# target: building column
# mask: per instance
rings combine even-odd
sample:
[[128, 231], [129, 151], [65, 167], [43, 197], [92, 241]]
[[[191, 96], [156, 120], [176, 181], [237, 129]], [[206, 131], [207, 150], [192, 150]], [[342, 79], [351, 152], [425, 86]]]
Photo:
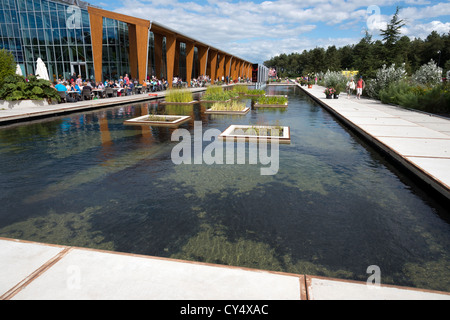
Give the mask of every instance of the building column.
[[218, 67], [217, 78], [218, 78], [220, 82], [224, 76], [225, 70], [224, 71], [225, 59], [225, 55], [221, 53], [218, 60]]
[[176, 41], [175, 48], [175, 55], [174, 66], [174, 70], [173, 72], [174, 76], [180, 77], [179, 64], [180, 66], [180, 42], [178, 41]]
[[198, 54], [200, 65], [200, 74], [201, 76], [205, 76], [206, 74], [207, 63], [208, 51], [209, 47], [199, 46], [198, 47]]
[[232, 57], [228, 55], [226, 55], [225, 58], [225, 79], [227, 76], [230, 77], [231, 71], [230, 73], [231, 69], [231, 63]]
[[237, 61], [236, 59], [232, 59], [231, 68], [231, 76], [233, 80], [233, 81], [237, 79], [236, 72], [236, 67]]
[[194, 51], [195, 47], [194, 42], [186, 42], [186, 81], [188, 86], [190, 86], [191, 85], [192, 73], [194, 58]]
[[176, 48], [176, 36], [167, 34], [166, 37], [166, 49], [167, 71], [167, 79], [169, 86], [169, 88], [172, 88], [172, 85], [174, 73], [175, 54]]
[[154, 45], [155, 65], [155, 69], [156, 77], [157, 79], [161, 79], [162, 67], [163, 60], [162, 59], [162, 53], [163, 35], [155, 33], [154, 34]]
[[218, 52], [216, 51], [211, 51], [210, 58], [210, 73], [211, 83], [214, 84], [216, 79], [217, 69], [217, 60]]
[[137, 54], [137, 42], [136, 29], [136, 25], [128, 24], [129, 49], [128, 54], [129, 58], [130, 72], [129, 77], [130, 79], [135, 78], [137, 78], [138, 63]]
[[89, 15], [91, 30], [91, 40], [92, 46], [94, 67], [95, 79], [96, 82], [103, 82], [102, 75], [103, 77], [102, 62], [103, 40], [103, 18], [101, 15], [90, 13]]

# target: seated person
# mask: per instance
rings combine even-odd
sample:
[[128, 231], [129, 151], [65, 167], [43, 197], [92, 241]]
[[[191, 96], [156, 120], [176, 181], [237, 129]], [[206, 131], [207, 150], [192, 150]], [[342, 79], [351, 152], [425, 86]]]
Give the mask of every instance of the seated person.
[[55, 88], [57, 91], [61, 91], [65, 92], [67, 91], [67, 87], [60, 81], [56, 86], [55, 84]]

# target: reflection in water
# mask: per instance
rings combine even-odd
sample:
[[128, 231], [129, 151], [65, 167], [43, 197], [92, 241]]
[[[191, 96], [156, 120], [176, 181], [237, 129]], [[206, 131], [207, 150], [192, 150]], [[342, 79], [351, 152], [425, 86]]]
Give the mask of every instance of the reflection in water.
[[[288, 94], [289, 106], [285, 109], [253, 109], [245, 116], [205, 115], [208, 104], [184, 105], [161, 105], [154, 103], [121, 106], [0, 129], [1, 186], [0, 236], [38, 241], [265, 269], [352, 279], [366, 281], [368, 265], [379, 265], [382, 273], [382, 283], [413, 286], [450, 291], [450, 226], [442, 217], [449, 217], [449, 212], [385, 161], [382, 157], [343, 128], [325, 111], [296, 89], [276, 86], [267, 88], [268, 94]], [[280, 168], [275, 176], [260, 176], [260, 166], [247, 164], [237, 165], [173, 165], [170, 155], [175, 143], [170, 140], [174, 129], [159, 127], [122, 125], [125, 120], [148, 114], [189, 115], [193, 119], [180, 127], [193, 132], [195, 121], [201, 121], [205, 131], [212, 128], [223, 131], [231, 124], [263, 124], [291, 126], [291, 145], [280, 145]], [[203, 149], [211, 142], [203, 140]]]

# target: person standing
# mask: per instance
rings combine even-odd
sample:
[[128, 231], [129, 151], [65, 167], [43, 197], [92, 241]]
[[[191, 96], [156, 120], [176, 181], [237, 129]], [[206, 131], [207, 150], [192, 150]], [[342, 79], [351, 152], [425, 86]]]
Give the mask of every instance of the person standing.
[[357, 88], [357, 99], [361, 99], [360, 98], [362, 94], [362, 92], [365, 87], [365, 83], [362, 76], [361, 76], [357, 83], [356, 90]]
[[356, 87], [356, 85], [353, 78], [347, 83], [347, 97], [349, 100], [351, 96]]

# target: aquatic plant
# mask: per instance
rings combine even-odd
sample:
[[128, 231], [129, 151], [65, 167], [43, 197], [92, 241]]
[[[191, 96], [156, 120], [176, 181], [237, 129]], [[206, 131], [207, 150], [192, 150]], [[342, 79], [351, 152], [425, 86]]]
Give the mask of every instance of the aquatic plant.
[[235, 84], [232, 90], [238, 93], [247, 93], [248, 91], [249, 90], [247, 85], [236, 84], [236, 86]]
[[232, 100], [234, 101], [226, 102], [219, 102], [215, 103], [211, 106], [210, 110], [215, 111], [242, 111], [246, 108], [246, 104], [244, 102], [236, 100]]
[[253, 90], [248, 90], [246, 94], [249, 95], [264, 95], [265, 93], [265, 91], [261, 89], [251, 89]]
[[282, 96], [262, 96], [257, 99], [257, 103], [261, 105], [283, 105], [287, 103], [288, 101], [288, 99], [286, 97]]
[[230, 99], [235, 96], [236, 96], [236, 93], [231, 90], [223, 90], [223, 88], [218, 86], [211, 86], [209, 87], [208, 87], [205, 93], [202, 97], [201, 100], [208, 101], [225, 101]]
[[172, 89], [170, 90], [169, 90], [165, 97], [165, 101], [167, 102], [180, 103], [186, 103], [194, 101], [192, 93], [188, 90], [182, 89]]

